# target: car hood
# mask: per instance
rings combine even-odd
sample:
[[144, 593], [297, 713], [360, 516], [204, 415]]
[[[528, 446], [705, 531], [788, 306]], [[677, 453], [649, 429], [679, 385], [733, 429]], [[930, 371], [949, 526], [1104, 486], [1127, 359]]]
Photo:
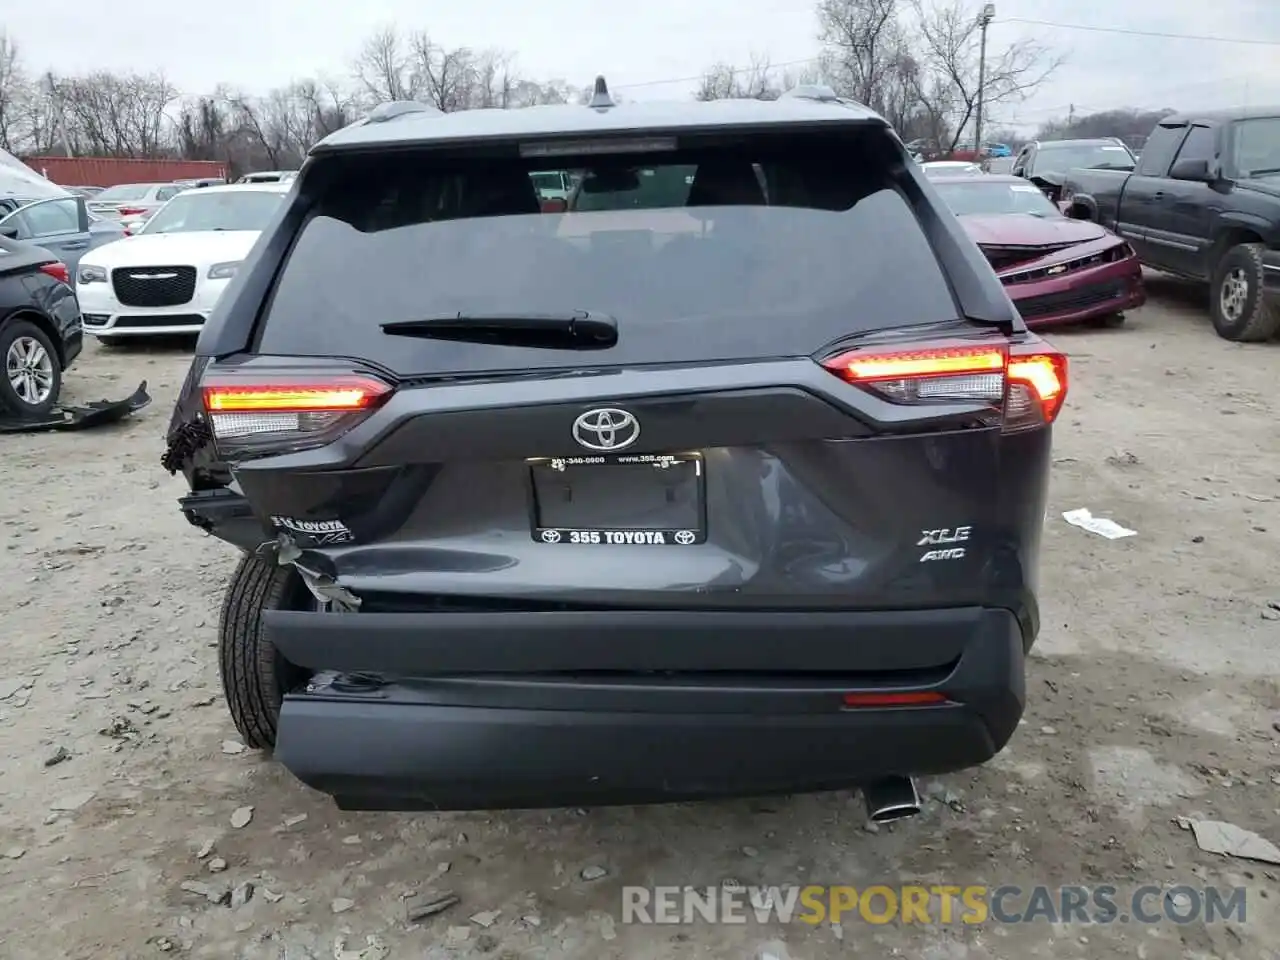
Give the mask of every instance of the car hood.
[[180, 265], [208, 266], [213, 264], [242, 260], [250, 251], [260, 235], [260, 231], [213, 231], [163, 234], [142, 234], [121, 239], [98, 248], [80, 262], [109, 269], [125, 266]]
[[1271, 197], [1280, 197], [1280, 175], [1268, 175], [1261, 177], [1237, 181], [1236, 187], [1259, 193], [1265, 194]]
[[1041, 218], [1026, 214], [1000, 214], [996, 215], [963, 215], [958, 218], [968, 235], [980, 246], [997, 246], [1058, 247], [1104, 239], [1108, 234], [1106, 228], [1092, 222], [1060, 218]]

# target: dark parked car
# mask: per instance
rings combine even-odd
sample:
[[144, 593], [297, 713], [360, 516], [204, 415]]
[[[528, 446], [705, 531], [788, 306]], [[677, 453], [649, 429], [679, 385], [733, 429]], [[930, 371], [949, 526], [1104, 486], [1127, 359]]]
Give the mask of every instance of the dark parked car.
[[1141, 306], [1146, 300], [1140, 263], [1129, 244], [1101, 225], [1067, 218], [1036, 186], [1014, 176], [989, 175], [980, 177], [962, 176], [934, 180], [936, 189], [989, 260], [1028, 326], [1044, 327], [1085, 321], [1115, 327], [1124, 321], [1123, 311]]
[[1009, 172], [1032, 182], [1055, 202], [1059, 200], [1064, 176], [1070, 169], [1081, 168], [1126, 171], [1134, 169], [1135, 161], [1130, 149], [1118, 138], [1100, 138], [1051, 141], [1034, 141], [1023, 146], [1016, 156]]
[[1141, 160], [1133, 172], [1073, 169], [1064, 180], [1063, 197], [1072, 216], [1094, 220], [1114, 230], [1132, 244], [1144, 264], [1211, 285], [1210, 310], [1216, 332], [1225, 339], [1244, 342], [1266, 341], [1280, 333], [1280, 107], [1171, 116], [1160, 122], [1145, 144]]
[[[1067, 392], [1066, 358], [1028, 330], [995, 275], [881, 117], [822, 88], [801, 88], [777, 100], [615, 104], [600, 80], [591, 105], [444, 113], [419, 104], [393, 104], [323, 140], [205, 326], [171, 421], [164, 464], [190, 483], [181, 507], [192, 524], [245, 551], [228, 587], [218, 636], [225, 694], [240, 734], [345, 808], [452, 809], [646, 801], [861, 785], [874, 817], [889, 819], [917, 809], [910, 777], [980, 765], [1004, 747], [1024, 710], [1024, 659], [1038, 632], [1039, 555], [1053, 424]], [[569, 169], [591, 208], [542, 213], [532, 176]]]
[[64, 373], [82, 350], [83, 336], [80, 312], [72, 289], [67, 266], [46, 249], [0, 236], [0, 359], [3, 363], [3, 375], [0, 379], [0, 415], [27, 417], [48, 413], [58, 401]]

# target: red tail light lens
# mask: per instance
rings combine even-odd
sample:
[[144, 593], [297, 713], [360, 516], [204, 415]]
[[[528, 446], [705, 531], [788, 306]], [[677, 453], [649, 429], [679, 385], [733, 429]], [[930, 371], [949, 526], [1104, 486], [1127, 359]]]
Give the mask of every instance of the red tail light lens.
[[945, 403], [987, 402], [998, 415], [1006, 433], [1052, 423], [1061, 409], [1067, 390], [1067, 357], [1037, 339], [1030, 344], [982, 344], [948, 341], [894, 348], [868, 348], [849, 351], [824, 361], [823, 366], [843, 379], [897, 404], [918, 405]]
[[1007, 372], [1009, 387], [1005, 407], [1005, 428], [1016, 429], [1019, 423], [1028, 427], [1054, 422], [1066, 398], [1068, 379], [1068, 361], [1066, 355], [1054, 350], [1045, 349], [1046, 344], [1040, 343], [1029, 347], [1016, 345], [1012, 348]]
[[136, 216], [146, 213], [146, 208], [140, 207], [120, 207], [117, 212], [121, 217]]
[[70, 285], [71, 281], [69, 271], [66, 265], [61, 262], [56, 262], [40, 266], [40, 271], [60, 282], [64, 284]]
[[244, 376], [209, 374], [202, 385], [202, 399], [219, 452], [230, 461], [315, 448], [334, 441], [370, 415], [389, 398], [394, 388], [381, 380], [365, 374], [345, 373], [329, 375], [287, 374], [259, 380]]

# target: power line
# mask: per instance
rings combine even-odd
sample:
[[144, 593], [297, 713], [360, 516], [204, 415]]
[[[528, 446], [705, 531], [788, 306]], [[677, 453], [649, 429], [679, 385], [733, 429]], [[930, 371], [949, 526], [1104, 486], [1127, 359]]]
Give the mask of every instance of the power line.
[[1245, 38], [1139, 30], [1126, 28], [1083, 25], [1019, 18], [1000, 18], [997, 22], [1044, 26], [1062, 29], [1090, 32], [1155, 38], [1189, 40], [1204, 42], [1280, 47], [1280, 39], [1273, 40], [1254, 38]]
[[[750, 73], [766, 68], [770, 71], [814, 64], [821, 60], [822, 56], [814, 56], [803, 59], [741, 67], [733, 67], [727, 72], [733, 76]], [[707, 77], [709, 70], [698, 75], [686, 77], [661, 79], [618, 85], [615, 89], [632, 89], [675, 84], [680, 83], [694, 83], [703, 81]]]
[[[1280, 47], [1280, 39], [1247, 38], [1141, 30], [1128, 28], [1075, 24], [1014, 17], [997, 18], [996, 23], [1014, 23], [1088, 32], [1154, 38], [1260, 46]], [[619, 85], [618, 89], [631, 89], [699, 82], [706, 77], [706, 72], [693, 76], [651, 80]], [[770, 70], [812, 65], [822, 60], [821, 55], [796, 60], [768, 64]], [[753, 72], [757, 67], [732, 68], [729, 72], [732, 76]]]

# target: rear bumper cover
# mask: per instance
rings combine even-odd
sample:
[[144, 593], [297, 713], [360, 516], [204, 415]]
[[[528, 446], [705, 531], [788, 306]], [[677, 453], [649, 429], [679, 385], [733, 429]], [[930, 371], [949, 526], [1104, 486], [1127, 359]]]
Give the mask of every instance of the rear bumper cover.
[[[472, 614], [333, 614], [268, 612], [265, 623], [272, 640], [289, 659], [308, 666], [380, 673], [382, 685], [354, 688], [329, 671], [317, 674], [306, 689], [286, 696], [279, 723], [276, 757], [299, 779], [350, 809], [478, 809], [649, 802], [846, 788], [885, 776], [938, 774], [981, 764], [1003, 748], [1016, 727], [1024, 706], [1024, 636], [1012, 611], [966, 608], [894, 613], [756, 613], [624, 611]], [[947, 703], [907, 707], [843, 708], [843, 693], [934, 689], [947, 695]]]

